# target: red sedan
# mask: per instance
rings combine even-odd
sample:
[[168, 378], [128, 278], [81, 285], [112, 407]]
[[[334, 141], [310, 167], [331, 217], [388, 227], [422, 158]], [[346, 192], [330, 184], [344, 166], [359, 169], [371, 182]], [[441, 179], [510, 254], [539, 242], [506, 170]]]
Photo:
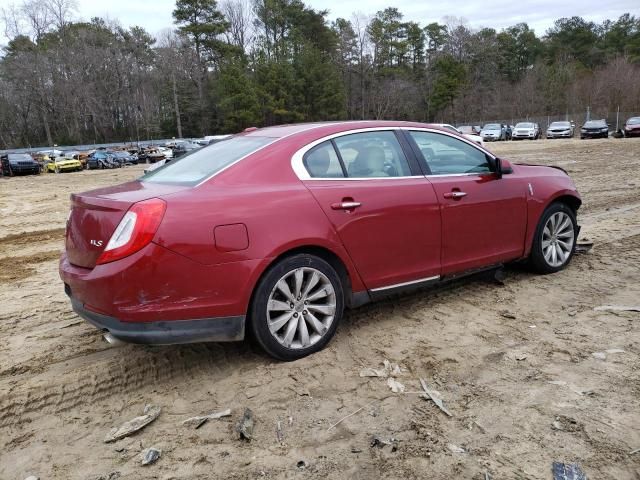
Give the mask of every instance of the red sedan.
[[345, 310], [403, 290], [440, 283], [465, 274], [524, 259], [538, 272], [549, 273], [563, 269], [572, 258], [579, 229], [575, 216], [582, 202], [570, 177], [561, 169], [542, 166], [513, 165], [454, 132], [419, 123], [366, 121], [293, 125], [255, 129], [201, 149], [126, 184], [72, 195], [65, 250], [60, 261], [60, 274], [75, 311], [95, 326], [124, 341], [157, 344], [241, 340], [248, 328], [268, 353], [282, 360], [296, 359], [322, 349], [332, 337]]

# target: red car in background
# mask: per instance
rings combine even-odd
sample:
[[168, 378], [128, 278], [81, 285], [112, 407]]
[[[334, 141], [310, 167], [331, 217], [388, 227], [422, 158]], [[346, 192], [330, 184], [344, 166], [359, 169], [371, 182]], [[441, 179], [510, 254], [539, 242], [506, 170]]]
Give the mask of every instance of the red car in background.
[[72, 195], [66, 234], [66, 249], [60, 261], [60, 274], [76, 313], [121, 341], [164, 344], [243, 339], [248, 328], [268, 354], [285, 361], [299, 358], [321, 349], [332, 338], [345, 310], [396, 292], [439, 283], [470, 273], [527, 258], [536, 272], [551, 273], [566, 267], [573, 254], [579, 229], [575, 216], [582, 201], [572, 181], [561, 168], [512, 164], [458, 134], [421, 123], [364, 121], [291, 125], [251, 130], [194, 152], [127, 184]]
[[623, 132], [625, 137], [640, 136], [640, 117], [630, 117], [625, 123]]

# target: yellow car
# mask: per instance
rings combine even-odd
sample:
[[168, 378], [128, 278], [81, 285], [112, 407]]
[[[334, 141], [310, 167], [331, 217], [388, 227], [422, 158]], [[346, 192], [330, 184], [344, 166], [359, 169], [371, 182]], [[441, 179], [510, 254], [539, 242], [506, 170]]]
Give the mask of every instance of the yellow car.
[[79, 171], [83, 170], [83, 165], [79, 160], [71, 158], [61, 157], [56, 157], [45, 164], [45, 170], [48, 174], [53, 172], [58, 173], [72, 171]]

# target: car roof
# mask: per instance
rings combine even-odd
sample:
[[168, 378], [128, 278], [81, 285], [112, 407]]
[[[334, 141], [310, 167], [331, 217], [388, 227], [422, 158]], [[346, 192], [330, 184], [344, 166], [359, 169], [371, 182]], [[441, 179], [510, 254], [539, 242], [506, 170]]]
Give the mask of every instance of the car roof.
[[436, 125], [417, 122], [397, 121], [369, 120], [360, 120], [356, 121], [328, 122], [303, 123], [267, 127], [243, 132], [242, 135], [248, 136], [263, 137], [280, 138], [304, 134], [314, 134], [311, 136], [316, 136], [316, 134], [329, 135], [346, 131], [368, 128], [393, 128], [402, 127], [431, 128], [440, 128]]

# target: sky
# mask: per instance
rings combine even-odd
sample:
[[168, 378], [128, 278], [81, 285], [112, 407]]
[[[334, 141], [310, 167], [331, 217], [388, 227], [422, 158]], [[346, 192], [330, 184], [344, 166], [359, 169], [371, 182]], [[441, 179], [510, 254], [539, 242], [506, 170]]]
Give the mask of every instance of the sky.
[[[490, 27], [498, 30], [525, 21], [541, 37], [557, 18], [579, 16], [591, 21], [600, 22], [605, 19], [616, 19], [625, 12], [640, 16], [640, 0], [508, 0], [502, 1], [470, 0], [437, 1], [433, 2], [410, 0], [369, 0], [365, 2], [361, 0], [305, 0], [306, 4], [318, 9], [329, 9], [329, 18], [334, 19], [338, 17], [350, 18], [355, 11], [369, 16], [389, 6], [396, 6], [404, 15], [406, 20], [415, 21], [422, 25], [437, 21], [442, 23], [446, 16], [463, 17], [471, 28]], [[78, 17], [86, 19], [97, 16], [118, 20], [125, 26], [139, 25], [155, 36], [164, 29], [172, 27], [172, 13], [176, 0], [109, 0], [104, 2], [96, 0], [78, 0]]]

